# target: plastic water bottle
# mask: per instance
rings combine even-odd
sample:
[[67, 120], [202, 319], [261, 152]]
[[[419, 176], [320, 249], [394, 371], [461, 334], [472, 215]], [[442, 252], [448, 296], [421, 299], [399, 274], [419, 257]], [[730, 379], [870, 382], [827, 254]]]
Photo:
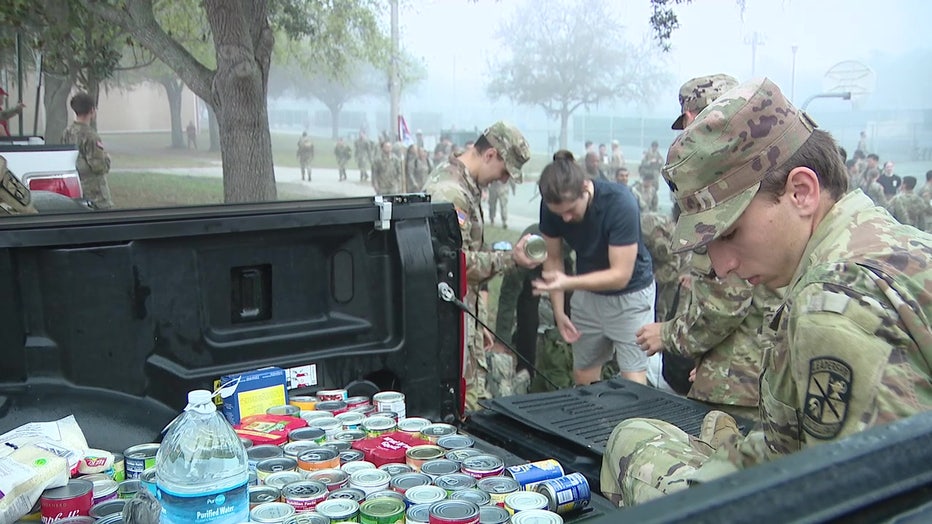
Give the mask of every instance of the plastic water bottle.
[[157, 454], [156, 463], [156, 480], [159, 500], [162, 505], [161, 524], [235, 524], [247, 521], [249, 510], [247, 486], [248, 478], [248, 462], [245, 448], [231, 426], [217, 411], [210, 391], [196, 390], [188, 393], [188, 404], [183, 414], [170, 425]]

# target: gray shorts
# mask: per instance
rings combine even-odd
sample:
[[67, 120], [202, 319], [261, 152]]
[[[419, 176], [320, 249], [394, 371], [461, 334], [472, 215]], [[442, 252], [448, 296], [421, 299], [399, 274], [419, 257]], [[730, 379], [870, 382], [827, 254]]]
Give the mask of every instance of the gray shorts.
[[649, 365], [645, 354], [636, 343], [636, 333], [641, 327], [654, 321], [655, 286], [653, 283], [644, 289], [621, 295], [602, 295], [586, 291], [574, 291], [571, 301], [571, 313], [572, 321], [580, 334], [579, 340], [573, 344], [573, 367], [577, 370], [587, 369], [603, 365], [615, 356], [620, 372], [632, 372], [645, 371]]

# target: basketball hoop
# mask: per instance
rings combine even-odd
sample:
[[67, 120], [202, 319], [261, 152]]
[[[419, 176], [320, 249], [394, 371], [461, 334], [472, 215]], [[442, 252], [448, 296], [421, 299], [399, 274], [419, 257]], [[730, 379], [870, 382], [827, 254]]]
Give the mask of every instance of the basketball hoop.
[[876, 83], [876, 75], [870, 67], [858, 61], [849, 60], [840, 62], [832, 66], [825, 74], [823, 81], [823, 91], [831, 93], [851, 92], [852, 107], [856, 109], [860, 108], [874, 91]]

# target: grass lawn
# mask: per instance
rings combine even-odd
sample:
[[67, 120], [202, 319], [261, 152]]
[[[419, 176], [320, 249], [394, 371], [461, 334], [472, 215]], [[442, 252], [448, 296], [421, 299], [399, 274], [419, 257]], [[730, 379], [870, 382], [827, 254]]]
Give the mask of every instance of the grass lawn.
[[[172, 207], [223, 203], [223, 188], [221, 179], [213, 177], [199, 177], [140, 172], [125, 173], [115, 172], [107, 176], [115, 207], [124, 209], [133, 208]], [[278, 200], [295, 200], [309, 198], [297, 184], [278, 183]], [[316, 197], [320, 198], [319, 191]]]

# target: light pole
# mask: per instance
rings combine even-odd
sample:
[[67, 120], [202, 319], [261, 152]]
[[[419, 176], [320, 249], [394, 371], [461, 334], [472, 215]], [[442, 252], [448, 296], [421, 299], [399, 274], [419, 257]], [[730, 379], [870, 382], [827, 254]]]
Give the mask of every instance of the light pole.
[[796, 57], [799, 46], [795, 44], [791, 46], [792, 54], [792, 61], [791, 84], [791, 100], [795, 100], [795, 90], [796, 68]]

